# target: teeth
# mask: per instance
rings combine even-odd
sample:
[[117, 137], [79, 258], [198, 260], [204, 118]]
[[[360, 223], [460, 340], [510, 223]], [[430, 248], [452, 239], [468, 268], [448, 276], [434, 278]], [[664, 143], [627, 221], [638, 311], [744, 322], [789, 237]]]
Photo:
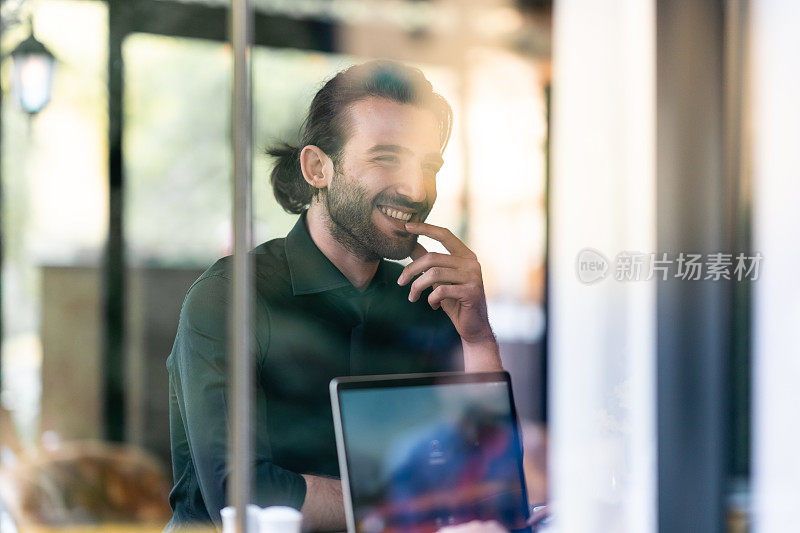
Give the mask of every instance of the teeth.
[[403, 221], [409, 221], [412, 217], [412, 213], [405, 213], [382, 206], [381, 205], [380, 209], [383, 213], [393, 218]]

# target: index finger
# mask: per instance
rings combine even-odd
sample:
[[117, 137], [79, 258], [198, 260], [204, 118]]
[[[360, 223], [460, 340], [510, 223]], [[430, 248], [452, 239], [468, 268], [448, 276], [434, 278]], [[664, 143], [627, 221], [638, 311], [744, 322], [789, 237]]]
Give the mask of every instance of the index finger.
[[451, 254], [459, 256], [475, 258], [475, 254], [448, 229], [430, 224], [421, 222], [408, 222], [405, 227], [407, 232], [414, 234], [427, 236], [441, 243]]

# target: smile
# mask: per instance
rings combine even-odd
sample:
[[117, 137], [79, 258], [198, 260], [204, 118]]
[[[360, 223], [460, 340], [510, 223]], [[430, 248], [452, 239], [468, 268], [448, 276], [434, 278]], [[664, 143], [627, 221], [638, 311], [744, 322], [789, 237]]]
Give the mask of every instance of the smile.
[[381, 205], [379, 205], [378, 208], [383, 214], [401, 221], [408, 222], [412, 217], [414, 213], [408, 213], [404, 212]]

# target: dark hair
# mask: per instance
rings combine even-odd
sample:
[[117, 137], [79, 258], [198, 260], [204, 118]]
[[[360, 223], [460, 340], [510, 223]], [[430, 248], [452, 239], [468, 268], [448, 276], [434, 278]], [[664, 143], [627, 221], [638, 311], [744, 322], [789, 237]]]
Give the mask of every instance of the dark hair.
[[298, 214], [307, 209], [314, 195], [318, 190], [306, 182], [302, 175], [300, 163], [300, 152], [306, 145], [315, 145], [328, 155], [337, 167], [348, 133], [348, 128], [346, 112], [351, 104], [371, 96], [381, 97], [397, 102], [417, 105], [432, 112], [438, 121], [442, 151], [446, 147], [452, 128], [452, 109], [445, 99], [434, 91], [431, 84], [420, 70], [393, 61], [379, 60], [353, 66], [339, 73], [325, 83], [312, 100], [307, 117], [304, 122], [304, 131], [300, 145], [296, 147], [286, 143], [268, 149], [267, 153], [277, 159], [269, 179], [276, 199], [287, 212]]

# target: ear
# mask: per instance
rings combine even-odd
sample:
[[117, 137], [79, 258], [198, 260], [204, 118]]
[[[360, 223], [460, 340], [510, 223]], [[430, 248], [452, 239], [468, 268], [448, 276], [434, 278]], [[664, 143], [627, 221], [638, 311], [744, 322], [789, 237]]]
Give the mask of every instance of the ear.
[[300, 156], [301, 169], [304, 179], [313, 187], [320, 189], [328, 186], [333, 174], [333, 161], [320, 148], [314, 145], [307, 145], [302, 150]]

